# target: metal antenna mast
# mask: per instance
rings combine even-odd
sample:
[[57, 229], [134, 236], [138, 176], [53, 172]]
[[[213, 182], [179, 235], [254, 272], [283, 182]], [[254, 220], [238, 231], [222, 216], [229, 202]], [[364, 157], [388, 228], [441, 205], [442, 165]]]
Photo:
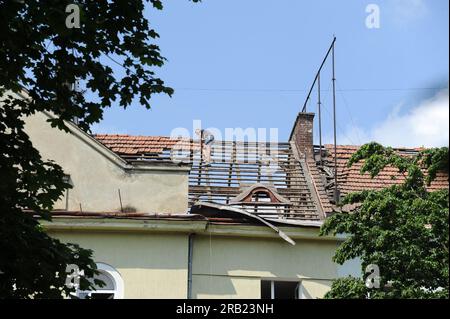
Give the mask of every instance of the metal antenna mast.
[[335, 47], [334, 45], [335, 41], [333, 41], [332, 50], [332, 73], [333, 95], [333, 105], [334, 137], [334, 189], [335, 187], [334, 193], [334, 197], [336, 205], [339, 201], [340, 196], [338, 188], [337, 171], [337, 153], [336, 120], [336, 108], [335, 87], [335, 80], [336, 82], [335, 73]]
[[321, 105], [320, 78], [320, 72], [318, 76], [318, 82], [317, 80], [318, 86], [318, 112], [319, 130], [319, 152], [320, 164], [323, 165], [322, 152], [322, 136], [321, 117]]
[[336, 37], [334, 37], [332, 42], [321, 64], [317, 72], [313, 82], [309, 91], [306, 99], [303, 106], [302, 111], [302, 112], [306, 112], [306, 110], [307, 102], [309, 101], [311, 94], [316, 82], [317, 81], [322, 68], [326, 61], [331, 51], [333, 50], [336, 39]]
[[333, 40], [318, 70], [314, 79], [302, 108], [301, 112], [306, 112], [307, 106], [308, 101], [310, 100], [311, 94], [317, 82], [318, 94], [318, 115], [319, 125], [320, 161], [321, 165], [323, 164], [322, 153], [322, 136], [321, 109], [320, 74], [322, 69], [328, 57], [331, 52], [332, 64], [332, 76], [333, 110], [333, 122], [334, 144], [334, 197], [335, 203], [339, 203], [339, 197], [340, 197], [338, 188], [337, 167], [337, 145], [336, 122], [336, 88], [335, 83], [336, 79], [335, 74], [335, 46], [336, 38], [337, 37], [333, 36]]

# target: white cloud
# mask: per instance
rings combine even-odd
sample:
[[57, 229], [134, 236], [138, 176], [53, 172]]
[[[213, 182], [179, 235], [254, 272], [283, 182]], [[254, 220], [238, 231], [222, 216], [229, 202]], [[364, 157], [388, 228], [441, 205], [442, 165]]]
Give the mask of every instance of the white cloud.
[[425, 100], [405, 114], [400, 114], [401, 105], [395, 106], [385, 120], [376, 124], [370, 129], [366, 130], [356, 127], [348, 128], [345, 133], [338, 137], [338, 144], [359, 144], [371, 141], [375, 141], [387, 146], [402, 147], [416, 147], [421, 146], [430, 147], [449, 146], [449, 91], [446, 89], [439, 92], [432, 98]]

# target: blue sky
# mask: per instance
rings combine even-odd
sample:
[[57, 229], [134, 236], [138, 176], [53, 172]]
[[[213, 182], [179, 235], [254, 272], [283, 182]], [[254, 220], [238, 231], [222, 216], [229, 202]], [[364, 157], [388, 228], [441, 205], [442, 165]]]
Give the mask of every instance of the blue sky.
[[[336, 36], [337, 119], [339, 144], [360, 144], [373, 139], [395, 146], [431, 146], [448, 145], [448, 90], [440, 90], [448, 85], [448, 39], [449, 9], [447, 0], [425, 0], [349, 1], [319, 0], [311, 1], [227, 0], [219, 1], [205, 0], [198, 4], [180, 0], [167, 0], [163, 11], [147, 10], [149, 19], [160, 35], [158, 43], [168, 62], [156, 73], [176, 90], [173, 97], [155, 96], [152, 110], [146, 110], [137, 103], [125, 110], [115, 107], [107, 110], [101, 123], [93, 127], [93, 132], [147, 135], [170, 135], [173, 128], [182, 127], [192, 130], [193, 120], [201, 120], [203, 128], [278, 128], [280, 141], [287, 141], [294, 120], [304, 101], [317, 69], [334, 35]], [[331, 94], [331, 70], [327, 64], [322, 72], [323, 134], [326, 142], [332, 141]], [[380, 7], [380, 29], [366, 28], [366, 6], [372, 3]], [[316, 111], [315, 94], [307, 111]], [[110, 65], [119, 72], [120, 65]]]

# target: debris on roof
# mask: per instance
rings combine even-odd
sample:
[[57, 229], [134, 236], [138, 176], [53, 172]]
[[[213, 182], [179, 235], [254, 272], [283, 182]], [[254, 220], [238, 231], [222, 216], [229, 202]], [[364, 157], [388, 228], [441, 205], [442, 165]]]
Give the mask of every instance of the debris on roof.
[[[135, 164], [146, 162], [161, 163], [182, 163], [190, 166], [189, 179], [189, 208], [199, 202], [221, 205], [229, 209], [235, 208], [260, 217], [272, 223], [303, 224], [308, 223], [312, 225], [320, 224], [326, 216], [336, 210], [333, 194], [334, 186], [334, 145], [326, 145], [322, 146], [322, 157], [320, 161], [319, 148], [315, 145], [314, 150], [315, 158], [299, 158], [296, 146], [291, 143], [218, 141], [213, 141], [208, 146], [208, 162], [204, 157], [204, 144], [199, 140], [154, 136], [104, 135], [93, 135], [99, 141], [130, 163]], [[361, 163], [357, 163], [348, 169], [347, 162], [359, 146], [337, 145], [337, 176], [339, 191], [343, 196], [351, 192], [367, 189], [378, 189], [403, 182], [403, 177], [399, 175], [396, 169], [387, 167], [380, 175], [372, 179], [369, 174], [360, 175]], [[449, 187], [448, 176], [438, 172], [436, 180], [430, 185], [429, 190], [445, 189]], [[400, 153], [408, 156], [417, 154], [420, 149], [396, 149]]]
[[[268, 217], [286, 219], [319, 220], [320, 218], [316, 204], [312, 196], [312, 188], [307, 182], [306, 174], [301, 164], [295, 157], [290, 143], [261, 143], [239, 142], [215, 142], [211, 147], [211, 162], [205, 165], [198, 154], [194, 154], [192, 158], [192, 165], [189, 177], [189, 201], [191, 206], [196, 201], [210, 202], [231, 206], [242, 209], [262, 217]], [[246, 201], [240, 201], [241, 197], [246, 195], [249, 191], [267, 189], [277, 201], [270, 201], [270, 193], [268, 198], [256, 198]]]
[[240, 209], [226, 205], [221, 205], [212, 203], [202, 202], [196, 202], [191, 209], [191, 213], [202, 215], [206, 217], [235, 216], [246, 219], [267, 226], [276, 232], [283, 239], [292, 245], [295, 245], [295, 242], [281, 230], [265, 219], [258, 216], [250, 213], [242, 209]]
[[[202, 153], [203, 148], [200, 141], [180, 138], [131, 136], [127, 135], [95, 135], [94, 137], [129, 162], [148, 161], [181, 161], [191, 165], [189, 176], [189, 206], [199, 201], [230, 205], [267, 218], [274, 218], [301, 220], [321, 220], [321, 211], [313, 197], [314, 188], [307, 180], [309, 175], [294, 154], [291, 143], [216, 141], [210, 144], [211, 161], [205, 162]], [[237, 203], [232, 201], [248, 188], [255, 187], [259, 185], [267, 188], [281, 200], [276, 204], [263, 201], [251, 201], [243, 203]], [[159, 153], [149, 153], [159, 147]]]

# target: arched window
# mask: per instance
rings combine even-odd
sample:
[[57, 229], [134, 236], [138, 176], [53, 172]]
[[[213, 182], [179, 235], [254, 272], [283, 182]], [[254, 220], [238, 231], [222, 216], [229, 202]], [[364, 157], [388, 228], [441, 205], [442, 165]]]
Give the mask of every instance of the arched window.
[[104, 263], [96, 263], [99, 274], [95, 276], [95, 279], [101, 280], [106, 284], [102, 287], [96, 287], [96, 290], [88, 291], [77, 291], [76, 296], [81, 299], [89, 297], [93, 299], [122, 299], [124, 296], [124, 285], [123, 280], [120, 274], [116, 269], [109, 265]]

